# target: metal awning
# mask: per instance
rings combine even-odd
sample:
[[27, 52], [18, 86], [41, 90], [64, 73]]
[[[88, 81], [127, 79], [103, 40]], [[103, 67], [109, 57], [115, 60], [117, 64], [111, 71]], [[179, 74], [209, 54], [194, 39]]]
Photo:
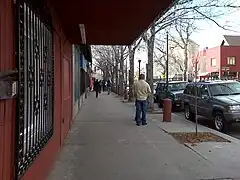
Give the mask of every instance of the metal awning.
[[[159, 14], [163, 14], [167, 8], [171, 5], [172, 1], [168, 0], [163, 1], [157, 0], [140, 1], [138, 0], [117, 0], [119, 1], [105, 0], [98, 1], [96, 0], [49, 0], [51, 5], [56, 13], [62, 25], [67, 36], [71, 43], [75, 44], [88, 43], [86, 44], [105, 45], [128, 45], [132, 43], [144, 30], [148, 28], [153, 21]], [[80, 34], [80, 28], [85, 30], [86, 39]]]

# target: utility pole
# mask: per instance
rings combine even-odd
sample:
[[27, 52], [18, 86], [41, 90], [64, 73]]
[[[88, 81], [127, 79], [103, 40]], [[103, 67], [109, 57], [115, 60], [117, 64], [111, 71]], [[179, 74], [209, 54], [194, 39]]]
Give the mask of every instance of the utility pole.
[[168, 33], [167, 31], [167, 35], [166, 39], [167, 37], [166, 43], [167, 41], [166, 48], [166, 93], [168, 91], [169, 79], [169, 53], [168, 55], [169, 51], [168, 53], [169, 49], [168, 45], [169, 47], [169, 43], [168, 40], [169, 42]]

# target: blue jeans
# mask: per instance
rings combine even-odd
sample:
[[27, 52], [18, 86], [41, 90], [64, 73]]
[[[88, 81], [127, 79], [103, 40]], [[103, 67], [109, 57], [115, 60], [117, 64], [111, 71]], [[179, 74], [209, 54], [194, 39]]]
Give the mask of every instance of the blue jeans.
[[[139, 123], [145, 124], [146, 122], [147, 105], [147, 101], [145, 100], [137, 100], [135, 101], [136, 111], [136, 115], [135, 119], [137, 124], [141, 124]], [[142, 114], [142, 118], [141, 116]]]

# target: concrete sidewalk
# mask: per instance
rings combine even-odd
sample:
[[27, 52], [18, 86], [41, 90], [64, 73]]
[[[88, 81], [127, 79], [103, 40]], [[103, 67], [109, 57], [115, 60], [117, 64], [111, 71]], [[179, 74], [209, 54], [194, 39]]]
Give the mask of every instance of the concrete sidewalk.
[[102, 92], [97, 100], [92, 93], [87, 102], [83, 107], [73, 123], [71, 132], [69, 134], [61, 154], [52, 172], [49, 176], [48, 180], [188, 180], [221, 178], [226, 179], [237, 178], [228, 171], [221, 168], [199, 155], [185, 146], [180, 144], [171, 136], [166, 133], [163, 129], [159, 128], [159, 121], [153, 120], [146, 126], [137, 127], [133, 121], [134, 107], [130, 104], [126, 105], [113, 96], [109, 96]]
[[[230, 175], [231, 177], [235, 177], [235, 179], [240, 179], [240, 172], [239, 174], [240, 164], [239, 154], [240, 150], [240, 140], [225, 134], [221, 133], [217, 131], [201, 125], [198, 125], [198, 132], [210, 132], [227, 140], [231, 142], [205, 142], [197, 143], [193, 145], [185, 142], [185, 146], [186, 146], [193, 151], [213, 164], [218, 169], [222, 169], [225, 173]], [[174, 114], [172, 114], [172, 123], [165, 123], [158, 120], [163, 118], [160, 116], [150, 115], [152, 121], [157, 122], [157, 126], [163, 130], [168, 133], [183, 132], [195, 132], [195, 123], [190, 121], [186, 120], [182, 117]]]

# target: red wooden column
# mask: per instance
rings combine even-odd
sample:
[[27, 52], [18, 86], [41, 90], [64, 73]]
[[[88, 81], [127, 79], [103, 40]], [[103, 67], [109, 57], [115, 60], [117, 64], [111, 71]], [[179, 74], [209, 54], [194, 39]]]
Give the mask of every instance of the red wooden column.
[[[6, 180], [13, 179], [14, 171], [14, 153], [15, 133], [14, 135], [15, 130], [15, 126], [16, 106], [15, 100], [0, 100], [0, 180]], [[14, 27], [14, 6], [12, 0], [1, 0], [0, 3], [0, 71], [6, 71], [15, 68], [15, 49], [14, 51], [15, 45], [14, 36], [15, 32]]]

